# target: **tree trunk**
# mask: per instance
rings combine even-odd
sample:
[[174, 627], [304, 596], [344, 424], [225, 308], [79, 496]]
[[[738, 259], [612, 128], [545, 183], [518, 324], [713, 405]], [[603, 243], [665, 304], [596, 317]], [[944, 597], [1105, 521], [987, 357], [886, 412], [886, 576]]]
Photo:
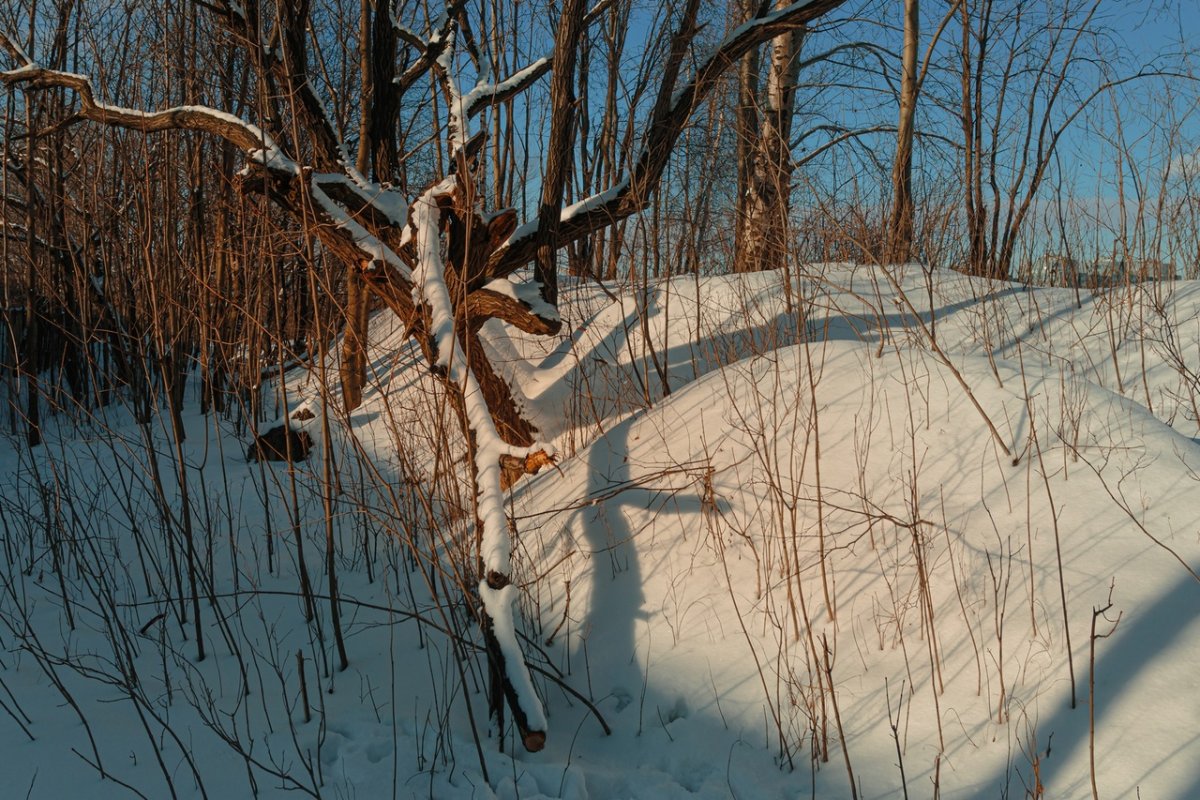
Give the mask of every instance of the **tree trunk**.
[[889, 248], [888, 259], [891, 263], [903, 263], [912, 259], [913, 225], [912, 165], [916, 107], [919, 88], [917, 73], [917, 55], [919, 35], [919, 0], [905, 0], [904, 44], [902, 58], [902, 74], [897, 141], [892, 173], [892, 186], [893, 198], [888, 235]]
[[[390, 14], [390, 3], [378, 3], [373, 0], [361, 0], [359, 50], [362, 79], [361, 120], [356, 166], [359, 172], [382, 183], [403, 180], [402, 167], [397, 158], [397, 127], [399, 99], [395, 86], [395, 56], [397, 36]], [[345, 320], [339, 375], [343, 391], [343, 403], [346, 411], [351, 411], [361, 405], [366, 379], [367, 358], [366, 353], [370, 294], [355, 268], [349, 268], [345, 277]]]
[[[735, 235], [735, 271], [743, 271], [742, 260], [747, 251], [747, 238], [751, 231], [750, 221], [747, 215], [747, 205], [750, 194], [751, 165], [759, 135], [758, 88], [760, 65], [760, 51], [755, 47], [743, 57], [738, 66], [738, 91], [736, 99], [737, 191]], [[748, 9], [743, 8], [743, 17]]]
[[574, 133], [576, 104], [573, 89], [577, 51], [585, 12], [584, 0], [564, 0], [555, 39], [551, 85], [551, 120], [539, 214], [540, 240], [534, 270], [544, 300], [552, 305], [557, 304], [557, 273], [558, 229], [566, 181], [572, 166], [571, 145]]
[[790, 229], [789, 222], [791, 179], [794, 168], [790, 145], [799, 62], [798, 56], [803, 40], [802, 31], [791, 31], [774, 39], [771, 44], [771, 58], [765, 92], [756, 98], [758, 57], [748, 53], [739, 73], [739, 165], [738, 232], [735, 239], [735, 270], [741, 272], [779, 269], [786, 265], [789, 247]]
[[343, 405], [347, 413], [361, 406], [366, 380], [366, 354], [369, 293], [355, 269], [347, 269], [346, 274], [346, 291], [345, 320], [339, 369], [339, 376], [343, 392]]
[[[987, 56], [990, 6], [984, 7], [980, 30], [977, 35], [972, 29], [971, 3], [964, 2], [961, 6], [962, 30], [961, 57], [961, 104], [964, 151], [964, 183], [968, 246], [968, 273], [984, 277], [991, 271], [987, 233], [987, 209], [983, 200], [983, 190], [981, 80], [983, 64]], [[973, 45], [973, 40], [978, 40], [978, 53]]]

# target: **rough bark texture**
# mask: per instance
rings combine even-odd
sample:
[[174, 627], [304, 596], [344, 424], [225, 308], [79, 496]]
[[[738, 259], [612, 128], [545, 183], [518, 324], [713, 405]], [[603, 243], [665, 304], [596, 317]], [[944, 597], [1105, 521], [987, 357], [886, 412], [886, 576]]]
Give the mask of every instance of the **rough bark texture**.
[[348, 412], [361, 406], [366, 380], [367, 358], [366, 354], [369, 301], [368, 290], [355, 270], [347, 269], [345, 280], [346, 297], [344, 317], [344, 327], [339, 368], [339, 377], [343, 392], [343, 407]]
[[566, 181], [571, 165], [571, 146], [574, 133], [576, 104], [573, 90], [577, 49], [584, 18], [585, 0], [564, 0], [556, 36], [551, 82], [551, 125], [538, 219], [538, 243], [535, 277], [540, 285], [543, 299], [552, 304], [557, 303], [557, 237]]
[[[751, 231], [746, 223], [745, 208], [750, 193], [751, 165], [756, 150], [759, 132], [758, 92], [760, 65], [760, 53], [758, 48], [754, 48], [739, 61], [736, 125], [737, 139], [737, 194], [735, 234], [735, 270], [740, 260], [740, 256], [747, 251], [747, 236]], [[752, 10], [743, 2], [743, 15], [748, 14]]]
[[[979, 32], [973, 32], [970, 3], [963, 2], [960, 9], [962, 24], [961, 63], [961, 109], [964, 151], [964, 184], [968, 247], [968, 269], [973, 274], [984, 276], [989, 272], [989, 252], [987, 232], [987, 209], [983, 199], [982, 162], [982, 64], [988, 53], [988, 17], [982, 18]], [[979, 41], [977, 54], [972, 45], [973, 39]]]
[[[778, 270], [786, 265], [790, 234], [789, 218], [791, 182], [794, 166], [790, 143], [795, 107], [795, 91], [803, 32], [789, 29], [770, 43], [770, 61], [764, 92], [757, 92], [758, 57], [749, 53], [742, 65], [739, 84], [739, 189], [735, 261], [734, 268], [738, 271]], [[780, 2], [780, 9], [788, 4]]]
[[[783, 34], [794, 32], [801, 26], [826, 14], [843, 4], [846, 0], [814, 0], [788, 5], [785, 11], [768, 15], [741, 29], [737, 35], [726, 40], [697, 65], [685, 84], [677, 84], [679, 64], [675, 64], [674, 71], [664, 70], [664, 78], [637, 163], [597, 202], [569, 218], [560, 221], [558, 242], [561, 247], [616, 224], [645, 208], [666, 167], [671, 152], [692, 112], [717, 86], [720, 78], [748, 52], [762, 43]], [[536, 251], [536, 230], [510, 240], [489, 259], [488, 272], [494, 276], [507, 275], [534, 259]], [[695, 18], [691, 16], [691, 35], [695, 29]], [[683, 26], [688, 26], [688, 16], [685, 10]], [[680, 52], [680, 62], [687, 53]]]
[[[362, 86], [360, 131], [356, 168], [361, 174], [381, 183], [402, 180], [402, 167], [397, 158], [399, 96], [395, 82], [397, 35], [390, 15], [390, 0], [361, 0], [359, 45]], [[350, 411], [361, 405], [367, 377], [367, 334], [370, 294], [357, 269], [347, 268], [345, 274], [344, 331], [339, 372], [345, 410]]]

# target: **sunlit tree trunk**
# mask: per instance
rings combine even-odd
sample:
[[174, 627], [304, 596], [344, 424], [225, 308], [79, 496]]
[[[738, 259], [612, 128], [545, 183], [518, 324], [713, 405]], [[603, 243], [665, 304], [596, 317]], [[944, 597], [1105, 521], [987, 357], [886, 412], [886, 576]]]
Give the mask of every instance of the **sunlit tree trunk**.
[[[397, 35], [390, 11], [390, 0], [360, 0], [360, 23], [359, 52], [362, 81], [360, 131], [356, 167], [361, 174], [380, 183], [402, 180], [397, 155], [398, 96], [395, 87]], [[367, 374], [366, 354], [370, 293], [355, 268], [347, 268], [345, 275], [345, 298], [344, 327], [339, 375], [343, 391], [343, 405], [348, 412], [361, 405]]]
[[794, 166], [790, 143], [795, 106], [796, 86], [803, 35], [801, 30], [792, 30], [774, 39], [769, 46], [770, 62], [767, 67], [766, 86], [759, 92], [759, 56], [755, 51], [747, 55], [740, 66], [738, 124], [739, 146], [739, 193], [737, 205], [737, 232], [735, 236], [735, 271], [773, 270], [785, 266], [790, 235], [789, 217], [791, 182]]
[[[990, 17], [990, 0], [982, 5], [980, 32], [974, 33], [972, 22], [972, 2], [963, 2], [960, 7], [962, 23], [961, 66], [961, 113], [963, 134], [964, 182], [964, 194], [968, 242], [968, 269], [972, 274], [985, 275], [989, 273], [989, 253], [987, 233], [987, 209], [983, 201], [981, 77], [988, 48], [987, 23]], [[978, 41], [978, 50], [973, 44]]]

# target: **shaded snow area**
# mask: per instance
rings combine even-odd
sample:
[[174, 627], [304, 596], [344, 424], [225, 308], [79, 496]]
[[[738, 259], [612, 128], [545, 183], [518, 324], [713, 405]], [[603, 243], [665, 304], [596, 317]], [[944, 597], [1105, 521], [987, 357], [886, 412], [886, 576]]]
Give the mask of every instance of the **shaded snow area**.
[[[639, 798], [1092, 797], [1167, 798], [1200, 798], [1200, 283], [1148, 284], [1093, 293], [1019, 287], [920, 269], [815, 265], [789, 285], [780, 274], [682, 279], [609, 292], [587, 283], [564, 289], [562, 337], [536, 340], [492, 323], [484, 331], [493, 364], [516, 385], [524, 410], [560, 455], [558, 467], [517, 483], [508, 506], [519, 639], [549, 721], [546, 749], [525, 754], [514, 731], [487, 723], [487, 667], [462, 586], [477, 588], [466, 448], [442, 392], [389, 316], [374, 319], [372, 379], [364, 405], [347, 417], [318, 374], [291, 373], [274, 411], [309, 410], [314, 453], [299, 466], [245, 461], [247, 433], [237, 422], [185, 411], [186, 440], [177, 450], [165, 412], [144, 426], [115, 406], [88, 423], [62, 423], [32, 455], [14, 437], [1, 444], [3, 568], [0, 601], [0, 725], [4, 797]], [[329, 595], [332, 554], [349, 668], [339, 670]], [[299, 587], [301, 558], [314, 590], [311, 622]]]

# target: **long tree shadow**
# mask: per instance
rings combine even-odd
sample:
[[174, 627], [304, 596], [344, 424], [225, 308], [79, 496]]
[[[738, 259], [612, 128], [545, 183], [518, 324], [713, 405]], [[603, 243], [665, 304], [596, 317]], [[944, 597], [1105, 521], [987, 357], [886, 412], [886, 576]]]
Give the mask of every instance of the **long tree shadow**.
[[[1112, 637], [1095, 642], [1095, 727], [1097, 739], [1096, 759], [1102, 795], [1140, 796], [1139, 788], [1150, 774], [1162, 768], [1191, 768], [1193, 775], [1183, 776], [1190, 788], [1177, 798], [1200, 798], [1200, 728], [1195, 727], [1196, 697], [1193, 687], [1163, 685], [1162, 666], [1174, 664], [1170, 652], [1189, 628], [1200, 619], [1200, 585], [1189, 575], [1181, 575], [1153, 604], [1133, 614], [1124, 615]], [[1066, 767], [1086, 762], [1083, 752], [1088, 746], [1088, 662], [1076, 659], [1076, 677], [1079, 688], [1077, 708], [1072, 709], [1066, 697], [1049, 718], [1037, 719], [1037, 732], [1043, 757], [1040, 766], [1043, 784], [1056, 788], [1067, 798], [1090, 795], [1090, 777], [1086, 768], [1065, 775]], [[1112, 742], [1113, 731], [1105, 727], [1123, 696], [1133, 692], [1153, 694], [1159, 710], [1173, 717], [1158, 720], [1155, 724], [1170, 727], [1173, 721], [1180, 725], [1174, 730], [1178, 747], [1172, 752], [1161, 752], [1156, 759], [1140, 760], [1138, 742], [1128, 742], [1115, 752], [1103, 750], [1105, 738]], [[1012, 775], [998, 771], [982, 786], [1001, 787], [1010, 784]], [[1168, 694], [1180, 693], [1177, 715], [1163, 707]], [[1104, 774], [1121, 776], [1129, 785], [1121, 787], [1105, 786]], [[1105, 634], [1112, 626], [1100, 618], [1096, 634]], [[1018, 778], [1032, 779], [1018, 768]]]
[[[878, 309], [844, 310], [819, 319], [806, 320], [782, 308], [774, 314], [762, 314], [763, 309], [751, 302], [741, 312], [731, 311], [726, 322], [706, 329], [698, 316], [691, 334], [675, 342], [643, 342], [642, 314], [654, 317], [667, 313], [665, 293], [676, 292], [685, 300], [704, 310], [710, 300], [703, 291], [699, 295], [664, 284], [645, 305], [623, 311], [608, 333], [589, 342], [587, 331], [600, 323], [606, 308], [590, 312], [569, 336], [539, 362], [539, 369], [557, 371], [573, 352], [577, 363], [558, 378], [572, 385], [581, 383], [587, 370], [594, 401], [607, 410], [609, 405], [619, 408], [628, 407], [628, 392], [638, 391], [653, 404], [667, 391], [676, 391], [692, 381], [743, 357], [805, 342], [838, 341], [872, 342], [899, 331], [912, 331], [919, 323], [927, 327], [936, 321], [985, 301], [974, 297], [913, 313], [904, 309], [883, 314]], [[1009, 286], [985, 298], [990, 303], [1021, 291], [1021, 287]], [[656, 327], [651, 339], [666, 339]], [[606, 397], [603, 386], [607, 385], [616, 397]], [[610, 373], [607, 381], [600, 380], [605, 372]], [[885, 298], [879, 298], [879, 308], [883, 307]]]
[[581, 510], [581, 530], [590, 553], [591, 569], [587, 611], [573, 663], [589, 658], [593, 693], [615, 717], [613, 729], [639, 735], [644, 727], [660, 725], [660, 716], [680, 716], [679, 700], [657, 689], [651, 658], [650, 626], [643, 624], [651, 617], [644, 588], [647, 568], [638, 544], [653, 535], [653, 521], [640, 530], [635, 530], [626, 511], [654, 510], [651, 515], [698, 513], [703, 505], [698, 493], [663, 487], [655, 478], [636, 474], [628, 454], [637, 447], [630, 441], [631, 430], [644, 415], [638, 415], [614, 427], [590, 446], [588, 456], [587, 497], [598, 499]]

